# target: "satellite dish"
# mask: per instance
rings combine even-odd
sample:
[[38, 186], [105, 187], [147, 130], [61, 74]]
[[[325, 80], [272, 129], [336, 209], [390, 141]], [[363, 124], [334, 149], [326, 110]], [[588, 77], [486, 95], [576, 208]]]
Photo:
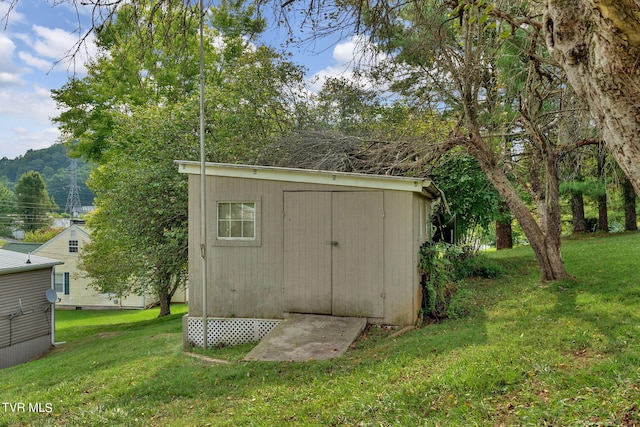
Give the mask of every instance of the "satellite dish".
[[53, 289], [48, 289], [45, 294], [47, 299], [50, 303], [54, 303], [57, 302], [58, 298], [56, 291]]

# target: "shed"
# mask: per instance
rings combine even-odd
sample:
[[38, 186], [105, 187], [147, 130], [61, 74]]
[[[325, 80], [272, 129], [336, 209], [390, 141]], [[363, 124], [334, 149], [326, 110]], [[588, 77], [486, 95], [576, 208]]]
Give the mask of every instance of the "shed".
[[46, 295], [47, 291], [52, 289], [53, 281], [54, 267], [62, 262], [42, 257], [4, 250], [0, 249], [0, 369], [24, 362], [37, 356], [50, 349], [53, 344], [53, 308]]
[[[442, 194], [429, 179], [257, 166], [208, 163], [206, 167], [206, 191], [208, 239], [206, 249], [209, 271], [207, 275], [207, 314], [214, 318], [282, 319], [289, 313], [304, 313], [367, 318], [368, 322], [398, 325], [413, 324], [417, 319], [422, 300], [418, 263], [419, 246], [431, 237], [431, 212]], [[203, 340], [194, 338], [201, 329], [202, 307], [199, 199], [200, 189], [200, 162], [178, 161], [179, 172], [189, 174], [189, 312], [185, 320], [185, 343], [199, 344]]]

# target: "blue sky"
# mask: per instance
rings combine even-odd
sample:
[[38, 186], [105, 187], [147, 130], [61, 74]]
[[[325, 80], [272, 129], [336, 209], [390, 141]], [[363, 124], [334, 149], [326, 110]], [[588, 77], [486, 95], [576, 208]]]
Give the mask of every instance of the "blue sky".
[[[78, 31], [78, 22], [89, 22], [91, 9], [86, 7], [78, 10], [70, 3], [58, 0], [18, 0], [16, 6], [0, 24], [0, 158], [6, 157], [11, 159], [24, 154], [27, 150], [45, 148], [58, 141], [59, 131], [50, 118], [58, 114], [55, 103], [50, 96], [50, 90], [62, 87], [73, 74], [83, 77], [85, 70], [82, 62], [94, 52], [91, 43], [87, 44], [73, 62], [68, 61], [68, 55], [85, 31]], [[307, 67], [310, 90], [316, 91], [321, 87], [323, 79], [328, 76], [349, 76], [355, 53], [357, 49], [355, 39], [347, 35], [345, 39], [328, 39], [299, 48], [289, 48], [294, 56], [294, 61]], [[287, 37], [284, 30], [271, 29], [265, 38], [272, 40], [275, 47], [279, 46], [279, 40]], [[5, 18], [12, 0], [0, 0], [0, 18]]]

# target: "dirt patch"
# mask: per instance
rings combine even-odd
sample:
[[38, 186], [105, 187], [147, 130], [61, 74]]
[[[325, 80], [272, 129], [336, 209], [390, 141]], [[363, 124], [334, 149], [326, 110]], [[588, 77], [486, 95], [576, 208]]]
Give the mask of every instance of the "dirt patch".
[[213, 358], [198, 354], [189, 352], [184, 352], [184, 354], [197, 359], [208, 363], [221, 364], [231, 364], [231, 362], [226, 360], [218, 359]]

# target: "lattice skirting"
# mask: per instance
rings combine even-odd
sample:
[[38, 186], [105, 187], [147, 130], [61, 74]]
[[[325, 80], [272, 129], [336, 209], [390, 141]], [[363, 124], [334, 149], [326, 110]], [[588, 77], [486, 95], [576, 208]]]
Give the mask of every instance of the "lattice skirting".
[[[221, 345], [226, 345], [228, 346], [260, 341], [263, 337], [278, 325], [281, 320], [273, 319], [229, 318], [209, 318], [207, 325], [208, 330], [207, 333], [208, 337], [207, 346], [210, 347]], [[204, 344], [203, 322], [203, 318], [193, 317], [189, 317], [187, 321], [188, 344], [202, 348]]]

